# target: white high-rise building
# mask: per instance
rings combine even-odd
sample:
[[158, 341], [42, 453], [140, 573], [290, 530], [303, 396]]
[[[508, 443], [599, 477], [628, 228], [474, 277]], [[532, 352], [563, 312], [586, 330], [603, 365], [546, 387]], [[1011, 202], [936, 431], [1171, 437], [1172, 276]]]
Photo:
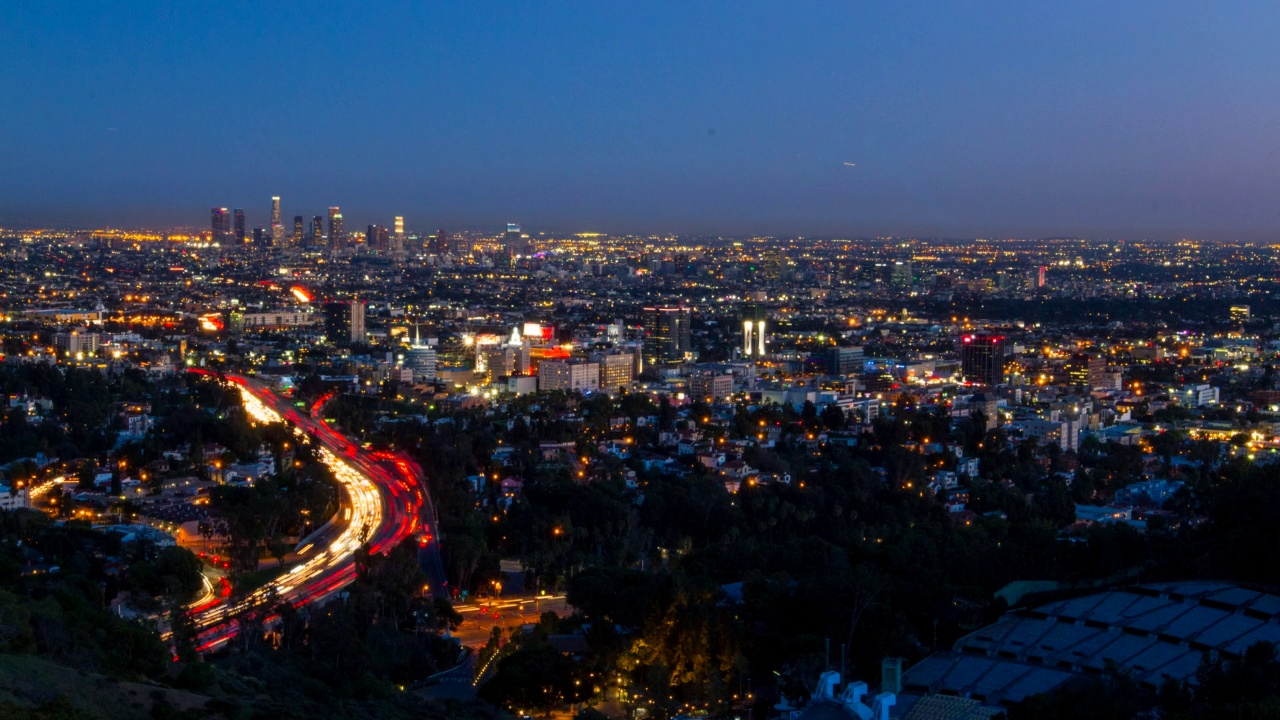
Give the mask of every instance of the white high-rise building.
[[281, 220], [281, 208], [279, 196], [272, 196], [272, 207], [270, 219], [270, 233], [273, 247], [281, 247], [283, 242], [283, 226]]
[[765, 337], [766, 329], [766, 319], [743, 320], [743, 345], [742, 352], [744, 357], [756, 356], [763, 357], [766, 353]]

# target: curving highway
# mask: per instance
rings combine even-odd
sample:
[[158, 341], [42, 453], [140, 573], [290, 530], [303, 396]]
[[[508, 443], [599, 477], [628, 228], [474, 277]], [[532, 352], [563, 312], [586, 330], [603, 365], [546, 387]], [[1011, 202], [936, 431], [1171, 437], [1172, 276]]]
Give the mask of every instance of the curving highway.
[[[320, 442], [319, 456], [332, 472], [341, 492], [339, 513], [331, 531], [300, 549], [304, 559], [285, 574], [234, 603], [203, 598], [189, 608], [198, 634], [198, 650], [208, 650], [234, 637], [238, 627], [236, 616], [270, 601], [274, 606], [287, 602], [299, 608], [331, 597], [356, 578], [355, 551], [366, 543], [372, 553], [385, 553], [416, 533], [419, 541], [419, 555], [433, 587], [443, 587], [445, 581], [439, 557], [439, 540], [420, 466], [397, 454], [368, 452], [331, 429], [319, 416], [330, 395], [315, 403], [307, 415], [301, 414], [259, 381], [243, 376], [225, 375], [225, 380], [240, 389], [245, 409], [257, 423], [288, 423], [299, 436], [310, 436]], [[207, 370], [192, 369], [197, 374], [215, 375]]]

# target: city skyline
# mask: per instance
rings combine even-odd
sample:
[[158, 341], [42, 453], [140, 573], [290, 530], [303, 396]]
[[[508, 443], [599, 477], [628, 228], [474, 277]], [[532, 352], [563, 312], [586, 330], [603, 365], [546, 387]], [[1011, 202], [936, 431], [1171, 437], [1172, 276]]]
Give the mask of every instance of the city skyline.
[[[1279, 53], [1268, 40], [1280, 24], [1280, 9], [1143, 3], [1062, 7], [1003, 6], [978, 14], [955, 2], [924, 9], [818, 4], [798, 10], [759, 4], [527, 7], [500, 4], [483, 9], [386, 2], [372, 9], [195, 8], [10, 6], [0, 10], [0, 59], [18, 70], [4, 80], [6, 95], [22, 101], [0, 124], [12, 145], [0, 163], [0, 227], [189, 225], [214, 202], [259, 209], [263, 198], [280, 193], [293, 208], [321, 208], [337, 202], [361, 210], [357, 223], [404, 214], [411, 225], [479, 228], [508, 218], [555, 231], [759, 234], [1270, 239], [1277, 221], [1280, 143], [1267, 131], [1280, 117], [1280, 94], [1271, 78]], [[230, 97], [195, 92], [209, 86], [236, 89]], [[230, 22], [249, 32], [210, 34]]]
[[682, 720], [1259, 718], [1280, 704], [1280, 305], [1279, 5], [1085, 0], [1076, 3], [598, 2], [79, 3], [0, 4], [0, 135], [0, 659], [0, 717], [23, 717]]

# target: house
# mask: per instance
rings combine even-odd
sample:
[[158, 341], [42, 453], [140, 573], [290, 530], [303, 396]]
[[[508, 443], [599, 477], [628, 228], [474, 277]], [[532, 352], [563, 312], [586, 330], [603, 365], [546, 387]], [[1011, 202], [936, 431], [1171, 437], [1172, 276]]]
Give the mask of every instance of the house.
[[935, 486], [940, 490], [950, 490], [958, 487], [958, 482], [957, 473], [943, 470], [938, 472], [933, 475], [930, 485]]
[[721, 473], [727, 477], [741, 481], [750, 476], [754, 475], [758, 472], [742, 460], [732, 460], [724, 463], [720, 468]]
[[1108, 506], [1076, 505], [1076, 520], [1088, 523], [1127, 523], [1133, 520], [1133, 509], [1126, 507]]
[[697, 459], [700, 464], [710, 469], [716, 469], [725, 463], [727, 458], [724, 452], [705, 452], [698, 455]]
[[499, 484], [499, 492], [502, 497], [509, 500], [521, 496], [524, 483], [522, 479], [514, 477], [506, 477], [501, 480]]
[[654, 470], [665, 472], [674, 462], [670, 457], [657, 454], [650, 454], [640, 459], [641, 464], [643, 469], [647, 471]]
[[600, 446], [602, 452], [612, 455], [621, 459], [628, 459], [631, 455], [631, 445], [629, 441], [610, 440]]
[[1134, 483], [1116, 491], [1114, 501], [1116, 505], [1124, 505], [1154, 507], [1159, 507], [1176, 494], [1178, 490], [1185, 485], [1182, 481], [1170, 481], [1161, 479]]
[[572, 456], [576, 454], [576, 444], [572, 442], [565, 442], [561, 443], [551, 442], [540, 442], [539, 447], [540, 456], [543, 462], [556, 462], [561, 460], [566, 457]]
[[274, 459], [268, 455], [264, 457], [259, 457], [256, 462], [231, 464], [227, 466], [223, 472], [224, 482], [234, 484], [250, 485], [257, 481], [272, 476], [276, 471]]
[[938, 495], [944, 506], [950, 512], [958, 512], [962, 511], [966, 508], [970, 498], [969, 492], [967, 488], [952, 488], [950, 489], [945, 489]]

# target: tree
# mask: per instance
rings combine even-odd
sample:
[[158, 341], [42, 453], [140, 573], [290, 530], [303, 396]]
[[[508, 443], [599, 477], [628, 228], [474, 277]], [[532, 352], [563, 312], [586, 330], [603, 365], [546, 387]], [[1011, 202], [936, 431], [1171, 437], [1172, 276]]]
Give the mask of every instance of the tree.
[[831, 430], [838, 430], [844, 428], [847, 423], [847, 418], [844, 412], [838, 405], [832, 403], [825, 406], [821, 414], [821, 420], [826, 427]]

